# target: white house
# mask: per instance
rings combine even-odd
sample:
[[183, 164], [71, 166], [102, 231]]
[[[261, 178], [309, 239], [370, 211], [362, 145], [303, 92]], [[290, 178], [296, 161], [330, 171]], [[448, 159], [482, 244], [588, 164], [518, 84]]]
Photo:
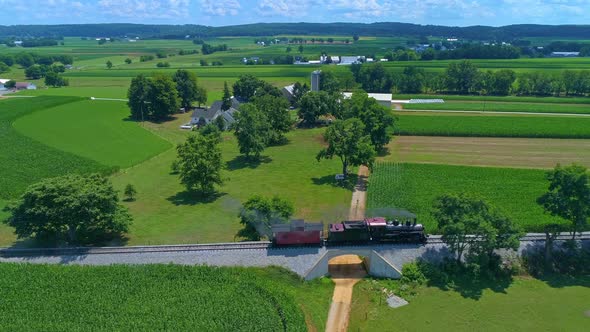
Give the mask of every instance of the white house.
[[8, 89], [5, 87], [5, 83], [9, 81], [9, 79], [0, 79], [0, 91], [4, 91]]
[[191, 125], [203, 126], [210, 123], [214, 121], [221, 116], [225, 123], [226, 128], [230, 127], [235, 121], [235, 113], [238, 112], [239, 107], [240, 103], [236, 98], [232, 97], [231, 100], [232, 104], [230, 108], [226, 111], [221, 111], [222, 101], [216, 101], [208, 108], [203, 108], [199, 107], [194, 110], [191, 116]]

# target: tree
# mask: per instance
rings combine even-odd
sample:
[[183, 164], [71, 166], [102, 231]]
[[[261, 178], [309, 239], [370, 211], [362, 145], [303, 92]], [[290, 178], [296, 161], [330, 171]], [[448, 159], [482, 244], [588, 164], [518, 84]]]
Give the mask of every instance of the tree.
[[67, 79], [63, 78], [56, 73], [56, 72], [51, 71], [46, 74], [45, 79], [45, 85], [48, 86], [58, 87], [65, 86], [69, 85], [69, 81]]
[[0, 62], [0, 74], [9, 72], [10, 71], [10, 67], [3, 62]]
[[33, 65], [25, 69], [25, 74], [27, 78], [34, 79], [39, 79], [46, 75], [43, 69], [44, 68], [39, 65]]
[[492, 79], [491, 92], [497, 95], [508, 95], [512, 88], [512, 86], [516, 79], [516, 75], [514, 71], [509, 69], [503, 69], [497, 71], [493, 73]]
[[200, 66], [208, 66], [208, 62], [204, 59], [200, 59]]
[[222, 99], [222, 103], [221, 107], [222, 111], [226, 111], [230, 109], [232, 106], [232, 102], [231, 97], [232, 97], [230, 92], [226, 81], [224, 81], [224, 87]]
[[261, 153], [267, 145], [269, 140], [269, 126], [268, 119], [262, 111], [258, 110], [256, 106], [248, 103], [240, 105], [240, 112], [236, 114], [235, 132], [234, 133], [237, 138], [240, 153], [245, 154], [248, 158], [252, 156], [257, 159], [259, 158]]
[[152, 77], [150, 81], [150, 87], [147, 91], [147, 103], [149, 115], [153, 120], [160, 121], [165, 119], [179, 110], [179, 100], [175, 82], [173, 81], [171, 77], [167, 75], [160, 74]]
[[329, 93], [336, 93], [340, 91], [340, 83], [338, 79], [333, 72], [324, 70], [325, 71], [321, 71], [320, 76], [320, 89], [321, 91], [325, 91]]
[[390, 92], [393, 85], [393, 79], [391, 73], [387, 71], [381, 62], [370, 64], [364, 64], [359, 67], [351, 67], [351, 71], [355, 71], [358, 70], [358, 74], [356, 74], [356, 79], [361, 85], [363, 90], [370, 92]]
[[186, 187], [189, 192], [199, 191], [202, 194], [210, 194], [214, 192], [214, 185], [222, 185], [221, 171], [223, 167], [222, 160], [221, 150], [218, 137], [214, 134], [206, 135], [199, 133], [197, 134], [188, 136], [186, 142], [178, 145], [177, 150], [179, 165], [179, 174], [181, 183]]
[[376, 153], [370, 141], [370, 137], [364, 134], [365, 127], [359, 119], [352, 118], [345, 120], [340, 120], [336, 121], [328, 127], [324, 135], [324, 139], [328, 143], [328, 147], [322, 150], [317, 154], [316, 158], [319, 162], [322, 159], [331, 159], [335, 156], [339, 157], [342, 163], [342, 173], [346, 177], [348, 173], [348, 166], [356, 166], [365, 165], [372, 167], [375, 159]]
[[180, 69], [173, 75], [173, 80], [176, 84], [176, 89], [178, 93], [180, 100], [180, 104], [186, 112], [192, 108], [192, 102], [196, 100], [197, 96], [197, 78], [195, 74], [186, 70]]
[[239, 77], [238, 81], [235, 82], [233, 86], [233, 92], [234, 96], [242, 99], [248, 101], [255, 95], [257, 89], [260, 85], [260, 80], [250, 74], [246, 74]]
[[110, 69], [113, 67], [113, 64], [109, 59], [106, 63], [107, 68]]
[[150, 84], [150, 79], [141, 74], [132, 79], [127, 95], [128, 99], [127, 103], [130, 109], [131, 114], [131, 118], [135, 120], [142, 120], [143, 122], [144, 116], [148, 115], [147, 103], [147, 98], [151, 83]]
[[15, 55], [15, 62], [20, 65], [24, 68], [27, 68], [35, 64], [35, 61], [32, 55], [28, 53], [22, 53]]
[[13, 227], [18, 237], [23, 238], [31, 237], [40, 240], [47, 240], [57, 243], [65, 243], [71, 245], [83, 245], [100, 243], [115, 238], [128, 231], [131, 220], [129, 213], [119, 202], [117, 193], [107, 178], [97, 174], [87, 176], [69, 175], [47, 179], [28, 187], [25, 192], [16, 203], [6, 208], [10, 215], [5, 223]]
[[549, 182], [548, 192], [539, 197], [537, 201], [547, 212], [554, 216], [557, 216], [572, 222], [572, 228], [573, 232], [572, 239], [575, 239], [576, 233], [584, 228], [590, 215], [590, 181], [588, 171], [584, 166], [574, 164], [564, 167], [558, 164], [553, 170], [548, 172], [546, 176]]
[[239, 234], [243, 237], [252, 240], [258, 240], [262, 237], [272, 238], [271, 226], [275, 224], [287, 222], [294, 212], [294, 208], [292, 203], [277, 196], [270, 198], [271, 199], [257, 195], [247, 200], [242, 207], [239, 215], [240, 221], [245, 227]]
[[434, 60], [436, 56], [436, 51], [432, 48], [429, 47], [421, 53], [420, 59], [425, 61]]
[[134, 201], [136, 196], [137, 192], [135, 188], [132, 184], [127, 184], [124, 190], [125, 200], [128, 201]]
[[292, 106], [297, 107], [299, 107], [300, 101], [301, 99], [310, 89], [306, 82], [302, 86], [302, 84], [298, 82], [296, 82], [293, 87], [293, 96], [291, 102]]
[[447, 81], [447, 88], [453, 91], [456, 91], [463, 94], [469, 93], [475, 84], [478, 76], [478, 69], [472, 62], [467, 60], [464, 60], [460, 62], [454, 62], [449, 65], [445, 72]]
[[424, 87], [425, 77], [424, 70], [416, 67], [411, 66], [404, 68], [402, 75], [400, 77], [398, 84], [399, 91], [405, 93], [421, 93]]
[[446, 194], [435, 200], [433, 215], [442, 234], [442, 240], [455, 254], [457, 263], [461, 263], [463, 255], [468, 248], [472, 256], [478, 256], [486, 258], [485, 263], [491, 263], [494, 249], [504, 248], [517, 249], [519, 245], [520, 230], [507, 218], [498, 212], [483, 200], [462, 193], [457, 195], [453, 194]]
[[16, 81], [14, 80], [10, 80], [8, 81], [4, 84], [5, 88], [10, 89], [15, 88], [16, 86]]
[[131, 64], [132, 62], [132, 60], [130, 58], [126, 58], [125, 61], [126, 64]]
[[359, 35], [355, 34], [353, 35], [353, 39], [355, 42], [359, 40]]
[[288, 53], [290, 53], [292, 50], [291, 46], [287, 46], [286, 51]]
[[198, 86], [197, 85], [196, 97], [195, 101], [197, 102], [199, 107], [207, 102], [207, 91], [204, 87]]
[[376, 151], [380, 151], [383, 147], [389, 143], [391, 136], [388, 132], [389, 127], [393, 125], [394, 119], [386, 108], [382, 106], [373, 98], [369, 98], [368, 94], [362, 91], [355, 91], [349, 99], [344, 101], [344, 109], [342, 113], [342, 118], [359, 118], [365, 126], [364, 134], [369, 135], [372, 144]]
[[270, 95], [266, 95], [254, 98], [254, 103], [258, 109], [265, 115], [268, 120], [269, 125], [268, 144], [273, 145], [284, 143], [286, 141], [284, 134], [290, 131], [293, 125], [288, 109], [289, 105], [288, 101], [282, 97], [277, 97]]
[[298, 49], [299, 53], [303, 53], [304, 49], [303, 45], [299, 45]]
[[298, 116], [308, 125], [313, 125], [321, 115], [327, 115], [331, 108], [328, 104], [329, 100], [329, 97], [327, 93], [323, 91], [318, 92], [311, 92], [307, 93], [300, 98]]

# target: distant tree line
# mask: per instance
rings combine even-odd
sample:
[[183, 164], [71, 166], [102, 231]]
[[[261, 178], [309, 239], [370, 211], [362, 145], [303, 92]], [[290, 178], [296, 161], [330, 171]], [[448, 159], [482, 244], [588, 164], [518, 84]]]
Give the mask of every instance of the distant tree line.
[[226, 51], [228, 48], [226, 44], [222, 44], [214, 46], [211, 45], [206, 43], [203, 43], [202, 46], [201, 51], [203, 55], [206, 55], [214, 53], [220, 51]]
[[[380, 63], [356, 65], [350, 67], [355, 82], [364, 90], [368, 92], [427, 93], [447, 93], [497, 95], [507, 95], [512, 94], [521, 95], [552, 96], [575, 95], [582, 96], [590, 94], [590, 70], [567, 70], [560, 73], [536, 72], [517, 73], [509, 69], [481, 71], [475, 64], [467, 60], [450, 63], [443, 73], [427, 73], [423, 69], [415, 67], [405, 67], [401, 73], [389, 71]], [[342, 83], [338, 83], [338, 87], [342, 88]]]

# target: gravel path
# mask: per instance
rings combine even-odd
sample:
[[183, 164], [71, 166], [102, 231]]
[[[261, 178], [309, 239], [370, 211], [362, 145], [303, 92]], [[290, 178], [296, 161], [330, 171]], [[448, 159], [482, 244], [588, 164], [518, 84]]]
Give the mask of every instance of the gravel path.
[[369, 172], [368, 168], [365, 166], [360, 166], [358, 173], [358, 179], [352, 195], [351, 206], [349, 214], [349, 220], [361, 220], [365, 218], [366, 202], [367, 180], [368, 180]]

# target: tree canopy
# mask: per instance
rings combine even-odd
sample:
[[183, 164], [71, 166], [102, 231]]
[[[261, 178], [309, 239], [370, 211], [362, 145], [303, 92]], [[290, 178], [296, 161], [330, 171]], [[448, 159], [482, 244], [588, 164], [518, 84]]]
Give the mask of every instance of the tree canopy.
[[240, 231], [239, 235], [251, 240], [258, 240], [262, 237], [272, 238], [271, 225], [281, 223], [286, 223], [293, 214], [294, 208], [292, 203], [277, 196], [270, 198], [257, 195], [247, 200], [243, 205], [240, 214], [240, 223], [244, 225], [244, 229]]
[[107, 178], [97, 174], [87, 176], [71, 175], [46, 179], [29, 187], [16, 203], [5, 208], [10, 214], [5, 223], [15, 228], [15, 232], [19, 238], [26, 238], [31, 237], [38, 240], [77, 245], [98, 244], [119, 237], [128, 230], [131, 221], [131, 217], [126, 209], [119, 202], [117, 192]]
[[238, 141], [239, 151], [247, 157], [251, 157], [252, 156], [257, 159], [268, 144], [269, 138], [269, 133], [270, 125], [265, 114], [254, 105], [255, 104], [248, 103], [240, 105], [240, 110], [236, 115], [235, 129], [234, 133]]
[[590, 216], [590, 180], [588, 170], [583, 166], [574, 164], [569, 166], [563, 167], [558, 164], [555, 168], [547, 173], [547, 179], [549, 182], [548, 192], [539, 197], [537, 201], [551, 215], [563, 218], [572, 222], [574, 239], [577, 231], [581, 231], [585, 227]]
[[223, 167], [221, 149], [219, 146], [220, 138], [219, 133], [214, 126], [206, 126], [214, 130], [207, 132], [203, 132], [189, 135], [186, 141], [177, 146], [177, 150], [179, 174], [181, 183], [186, 187], [188, 192], [197, 191], [204, 194], [209, 194], [214, 192], [214, 185], [222, 185], [221, 171]]
[[284, 143], [286, 139], [284, 135], [292, 129], [293, 123], [288, 109], [289, 103], [284, 97], [277, 97], [270, 95], [262, 95], [264, 96], [254, 98], [254, 105], [266, 116], [269, 125], [268, 142], [269, 145], [275, 145]]
[[364, 133], [365, 127], [359, 119], [355, 118], [351, 118], [346, 120], [337, 120], [328, 127], [324, 135], [324, 139], [328, 143], [328, 147], [323, 149], [317, 154], [316, 158], [319, 162], [322, 159], [331, 159], [335, 156], [341, 160], [342, 164], [342, 174], [347, 175], [349, 166], [355, 166], [366, 165], [372, 168], [376, 155], [376, 153], [371, 143], [369, 136]]
[[197, 100], [199, 91], [198, 89], [197, 78], [195, 74], [187, 70], [179, 69], [173, 76], [173, 80], [176, 84], [176, 89], [178, 93], [180, 100], [180, 106], [187, 111], [192, 108], [192, 103]]

